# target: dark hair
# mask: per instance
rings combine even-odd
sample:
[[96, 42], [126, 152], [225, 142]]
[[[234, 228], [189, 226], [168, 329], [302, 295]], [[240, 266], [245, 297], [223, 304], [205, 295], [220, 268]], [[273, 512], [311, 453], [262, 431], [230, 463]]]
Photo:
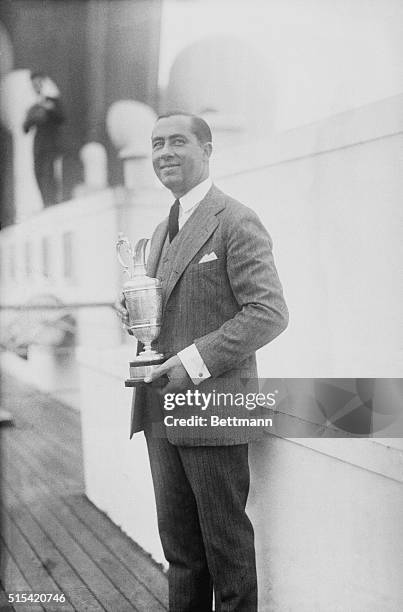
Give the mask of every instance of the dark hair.
[[193, 114], [182, 111], [172, 111], [157, 117], [157, 121], [161, 119], [168, 118], [174, 116], [183, 116], [191, 118], [191, 128], [193, 132], [197, 138], [200, 144], [212, 143], [212, 135], [211, 130], [209, 126], [205, 120], [198, 116]]
[[36, 78], [39, 78], [44, 79], [47, 77], [46, 73], [45, 73], [41, 71], [31, 71], [30, 75], [30, 79], [33, 80]]

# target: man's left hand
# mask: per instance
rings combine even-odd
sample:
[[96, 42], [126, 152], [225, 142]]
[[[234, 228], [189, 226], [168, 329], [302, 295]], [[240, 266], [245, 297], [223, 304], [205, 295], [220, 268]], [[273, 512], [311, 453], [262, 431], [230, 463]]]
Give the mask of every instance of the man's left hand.
[[163, 395], [168, 392], [175, 392], [188, 387], [191, 382], [190, 378], [179, 357], [175, 355], [160, 365], [154, 368], [150, 376], [144, 379], [144, 382], [151, 383], [165, 375], [168, 379], [168, 384], [158, 390]]

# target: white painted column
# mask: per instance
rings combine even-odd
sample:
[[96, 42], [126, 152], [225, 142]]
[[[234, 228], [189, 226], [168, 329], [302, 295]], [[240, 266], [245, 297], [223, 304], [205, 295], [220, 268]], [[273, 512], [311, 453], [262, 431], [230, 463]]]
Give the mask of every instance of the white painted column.
[[82, 162], [84, 171], [84, 188], [85, 192], [89, 192], [101, 190], [107, 188], [108, 181], [107, 178], [107, 156], [105, 148], [101, 143], [95, 142], [89, 142], [82, 147], [80, 151], [80, 158]]
[[17, 223], [43, 209], [43, 204], [40, 192], [34, 174], [33, 140], [35, 135], [32, 129], [26, 135], [23, 130], [23, 124], [28, 110], [35, 102], [35, 95], [31, 83], [29, 70], [15, 70], [6, 75], [1, 83], [0, 92], [0, 114], [2, 122], [12, 134], [13, 140], [13, 157], [14, 191], [16, 218]]
[[138, 191], [154, 185], [156, 180], [152, 170], [151, 157], [151, 141], [150, 137], [156, 118], [154, 111], [148, 105], [132, 100], [121, 100], [112, 104], [107, 115], [107, 131], [113, 143], [119, 151], [119, 157], [123, 160], [124, 170], [124, 179], [125, 187], [131, 190]]

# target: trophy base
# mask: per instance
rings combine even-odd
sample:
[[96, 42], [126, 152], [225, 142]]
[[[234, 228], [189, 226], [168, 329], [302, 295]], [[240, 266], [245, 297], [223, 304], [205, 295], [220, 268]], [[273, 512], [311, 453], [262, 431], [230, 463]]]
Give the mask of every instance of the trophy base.
[[161, 354], [155, 354], [154, 358], [150, 359], [142, 359], [140, 354], [137, 359], [131, 362], [130, 363], [130, 378], [126, 379], [125, 384], [126, 387], [132, 387], [136, 386], [139, 382], [144, 382], [144, 378], [145, 378], [151, 374], [155, 366], [162, 364], [167, 359]]

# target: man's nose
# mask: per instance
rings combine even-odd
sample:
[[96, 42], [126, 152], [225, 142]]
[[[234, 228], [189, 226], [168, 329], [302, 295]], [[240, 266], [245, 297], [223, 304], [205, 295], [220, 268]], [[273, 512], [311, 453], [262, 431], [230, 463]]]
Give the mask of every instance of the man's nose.
[[170, 143], [166, 141], [161, 149], [160, 148], [159, 154], [160, 152], [160, 157], [164, 158], [173, 156], [173, 151], [172, 147]]

